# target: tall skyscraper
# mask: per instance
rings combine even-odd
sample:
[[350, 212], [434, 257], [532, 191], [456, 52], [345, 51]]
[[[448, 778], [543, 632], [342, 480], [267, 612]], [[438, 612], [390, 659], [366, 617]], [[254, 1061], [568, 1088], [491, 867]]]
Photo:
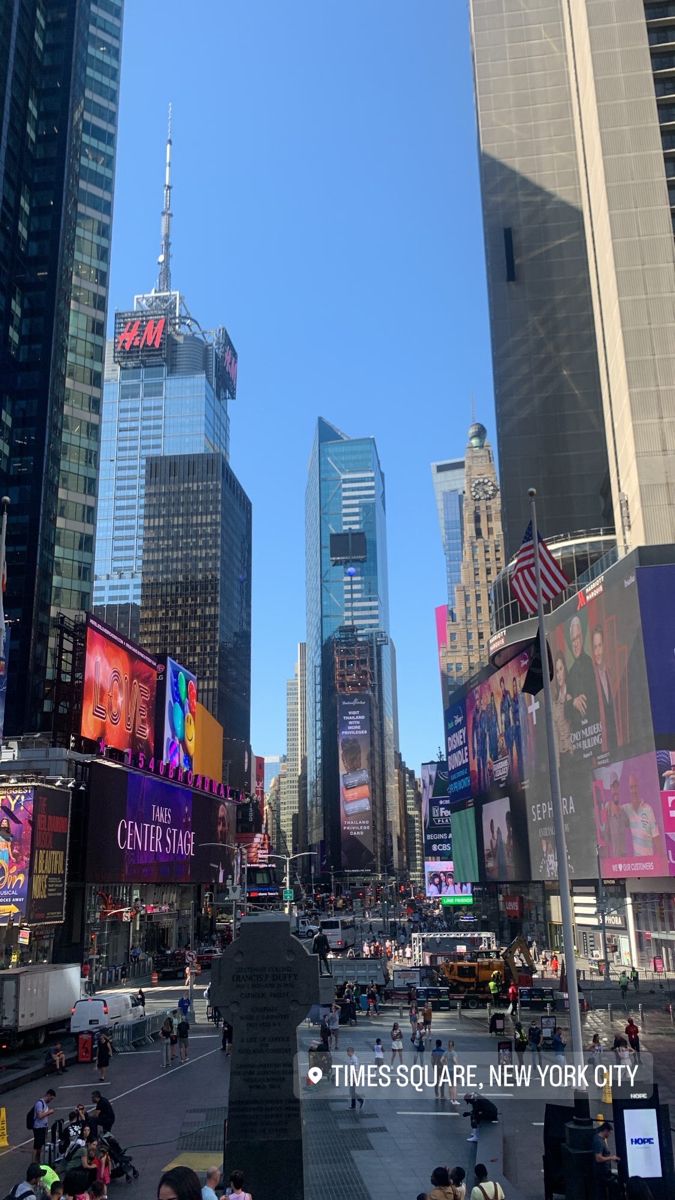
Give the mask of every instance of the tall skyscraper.
[[463, 518], [465, 475], [463, 458], [431, 463], [431, 469], [446, 567], [448, 607], [453, 608], [455, 596], [455, 588], [460, 581], [463, 549]]
[[117, 127], [123, 0], [73, 0], [69, 3], [50, 3], [46, 0], [5, 0], [0, 6], [0, 85], [2, 92], [0, 135], [0, 481], [11, 502], [7, 539], [8, 579], [5, 608], [11, 627], [5, 733], [37, 730], [49, 721], [50, 638], [54, 616], [61, 611], [72, 617], [91, 608], [100, 418]]
[[288, 854], [300, 849], [300, 832], [303, 822], [303, 799], [306, 794], [306, 760], [307, 750], [306, 725], [306, 643], [299, 643], [293, 678], [287, 681], [286, 696], [287, 737], [286, 748], [286, 769], [280, 781], [279, 821]]
[[146, 465], [140, 634], [141, 644], [152, 654], [168, 653], [195, 672], [198, 678], [199, 700], [224, 727], [224, 780], [235, 788], [250, 789], [251, 564], [252, 531], [250, 502], [222, 453], [149, 456]]
[[537, 486], [541, 527], [549, 534], [594, 528], [613, 520], [621, 546], [675, 541], [675, 333], [673, 241], [673, 150], [675, 17], [669, 0], [531, 0], [471, 0], [473, 45], [500, 466], [505, 502], [505, 534], [511, 553], [527, 521], [527, 487]]
[[319, 870], [359, 869], [380, 871], [400, 866], [401, 847], [395, 755], [398, 743], [394, 648], [389, 635], [389, 620], [384, 477], [373, 437], [351, 439], [320, 417], [310, 462], [306, 496], [307, 699], [307, 841], [319, 854]]
[[171, 288], [171, 129], [167, 141], [162, 238], [157, 289], [134, 297], [133, 311], [116, 314], [114, 339], [107, 344], [95, 567], [94, 600], [97, 614], [110, 623], [124, 622], [126, 632], [133, 632], [134, 613], [141, 601], [146, 463], [150, 457], [162, 455], [220, 453], [226, 461], [229, 457], [229, 402], [236, 396], [236, 355], [224, 327], [205, 333], [191, 315], [184, 296]]
[[501, 498], [495, 465], [485, 426], [475, 421], [469, 428], [464, 467], [465, 475], [465, 490], [463, 498], [463, 520], [464, 540], [460, 579], [455, 589], [453, 606], [448, 615], [447, 634], [441, 657], [444, 708], [447, 704], [449, 692], [474, 671], [485, 664], [490, 633], [490, 590], [505, 563], [501, 515]]

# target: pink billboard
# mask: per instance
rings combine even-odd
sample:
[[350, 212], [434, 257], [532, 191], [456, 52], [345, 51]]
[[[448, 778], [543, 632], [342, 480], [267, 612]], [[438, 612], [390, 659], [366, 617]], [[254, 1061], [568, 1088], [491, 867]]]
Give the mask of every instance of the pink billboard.
[[655, 754], [644, 754], [594, 770], [593, 803], [597, 841], [602, 875], [609, 878], [619, 878], [633, 875], [644, 876], [669, 875], [664, 834], [663, 809]]

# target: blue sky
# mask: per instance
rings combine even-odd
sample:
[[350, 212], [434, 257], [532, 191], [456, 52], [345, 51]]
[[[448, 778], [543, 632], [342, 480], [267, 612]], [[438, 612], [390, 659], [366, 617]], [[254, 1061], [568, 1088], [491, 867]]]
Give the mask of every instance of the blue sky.
[[386, 478], [391, 628], [397, 646], [401, 749], [410, 766], [434, 756], [443, 735], [433, 607], [446, 600], [444, 568], [429, 463], [463, 453], [474, 393], [477, 413], [493, 435], [493, 404], [467, 4], [464, 0], [217, 0], [126, 0], [110, 312], [155, 283], [167, 105], [174, 104], [173, 280], [204, 327], [226, 324], [239, 353], [238, 397], [231, 410], [231, 463], [254, 505], [252, 740], [256, 754], [276, 754], [285, 749], [285, 680], [292, 672], [297, 641], [304, 639], [304, 489], [315, 420], [321, 414], [351, 436], [375, 435]]

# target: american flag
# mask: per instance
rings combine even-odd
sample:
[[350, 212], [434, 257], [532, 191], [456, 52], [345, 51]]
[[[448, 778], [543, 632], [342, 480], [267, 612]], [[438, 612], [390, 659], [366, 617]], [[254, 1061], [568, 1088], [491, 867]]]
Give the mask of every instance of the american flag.
[[[534, 547], [531, 521], [527, 528], [521, 545], [516, 555], [515, 564], [511, 574], [511, 588], [521, 605], [529, 614], [537, 613], [537, 600]], [[548, 548], [543, 538], [538, 534], [542, 594], [545, 601], [550, 601], [560, 594], [568, 585], [569, 581]]]

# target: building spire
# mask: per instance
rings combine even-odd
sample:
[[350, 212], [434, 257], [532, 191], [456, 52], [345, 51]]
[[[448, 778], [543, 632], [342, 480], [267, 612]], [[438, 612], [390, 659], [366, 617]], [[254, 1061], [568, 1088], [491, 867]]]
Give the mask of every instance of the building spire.
[[172, 140], [172, 106], [170, 102], [168, 110], [168, 125], [166, 149], [164, 195], [164, 203], [161, 218], [161, 249], [158, 259], [159, 270], [157, 290], [161, 292], [171, 292], [171, 286], [171, 220], [172, 216], [171, 207], [171, 162]]

